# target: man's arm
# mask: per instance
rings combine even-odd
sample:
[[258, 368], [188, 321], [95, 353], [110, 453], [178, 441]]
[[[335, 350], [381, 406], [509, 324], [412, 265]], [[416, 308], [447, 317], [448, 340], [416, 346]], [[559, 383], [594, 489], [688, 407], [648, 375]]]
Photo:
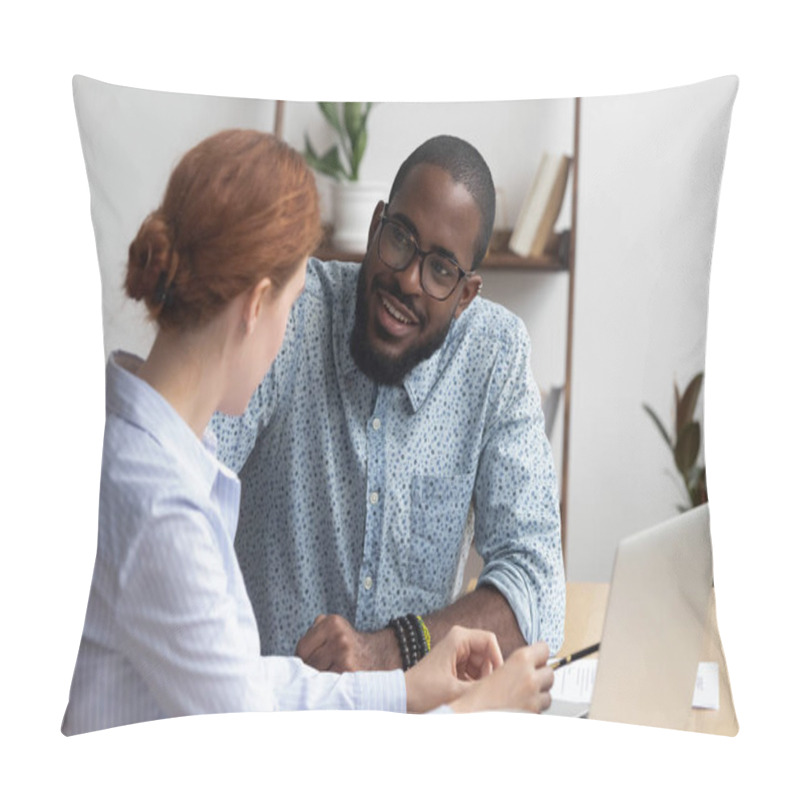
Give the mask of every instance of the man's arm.
[[[321, 615], [298, 644], [296, 653], [303, 661], [322, 671], [386, 670], [402, 667], [402, 660], [395, 632], [389, 627], [375, 632], [356, 631], [345, 618], [337, 615]], [[451, 605], [423, 617], [431, 638], [431, 646], [442, 640], [454, 625], [495, 632], [504, 658], [516, 649], [526, 644], [511, 608], [502, 594], [491, 586], [480, 586]]]
[[453, 625], [457, 625], [491, 631], [495, 633], [504, 658], [516, 649], [527, 644], [519, 628], [515, 615], [505, 597], [494, 587], [488, 585], [478, 587], [452, 604], [436, 612], [422, 617], [430, 633], [432, 644], [444, 637]]

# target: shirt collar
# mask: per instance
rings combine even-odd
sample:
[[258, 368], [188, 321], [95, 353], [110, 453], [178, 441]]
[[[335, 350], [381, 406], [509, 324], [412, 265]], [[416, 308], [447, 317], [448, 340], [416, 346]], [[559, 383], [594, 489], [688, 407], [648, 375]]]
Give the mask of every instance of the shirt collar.
[[106, 370], [106, 415], [114, 415], [147, 433], [172, 455], [180, 460], [182, 465], [210, 493], [218, 475], [222, 473], [227, 477], [233, 477], [229, 470], [216, 459], [217, 440], [210, 428], [205, 431], [202, 441], [163, 396], [151, 386], [135, 374], [135, 370], [143, 363], [139, 357], [123, 351], [114, 351], [109, 358]]
[[[477, 298], [451, 325], [444, 343], [433, 355], [413, 368], [404, 378], [403, 387], [411, 404], [414, 414], [421, 407], [448, 362], [453, 343], [462, 336], [463, 321], [474, 303], [481, 299]], [[353, 359], [350, 349], [350, 339], [355, 321], [355, 314], [358, 270], [355, 270], [355, 279], [344, 293], [340, 307], [341, 312], [336, 315], [337, 326], [335, 346], [339, 372], [346, 377], [356, 371], [364, 377]]]

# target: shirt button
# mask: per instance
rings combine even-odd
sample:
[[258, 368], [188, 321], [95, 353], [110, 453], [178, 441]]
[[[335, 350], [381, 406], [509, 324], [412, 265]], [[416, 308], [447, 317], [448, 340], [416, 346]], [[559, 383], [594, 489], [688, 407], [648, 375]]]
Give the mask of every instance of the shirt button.
[[379, 430], [381, 426], [381, 422], [379, 418], [375, 418], [374, 420], [373, 418], [372, 424], [373, 430], [377, 431]]
[[369, 500], [370, 504], [374, 505], [378, 504], [379, 496], [378, 492], [372, 492], [369, 496]]
[[364, 581], [363, 585], [366, 590], [370, 590], [372, 588], [373, 582], [371, 577], [367, 576], [364, 580]]

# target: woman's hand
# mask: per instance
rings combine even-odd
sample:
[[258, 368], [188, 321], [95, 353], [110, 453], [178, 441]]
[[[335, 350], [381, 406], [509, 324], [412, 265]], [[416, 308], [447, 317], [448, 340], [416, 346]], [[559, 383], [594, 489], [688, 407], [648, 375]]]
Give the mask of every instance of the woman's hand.
[[509, 656], [504, 665], [482, 680], [467, 686], [465, 692], [449, 704], [454, 712], [460, 712], [495, 710], [520, 710], [538, 713], [549, 708], [551, 701], [549, 691], [553, 684], [554, 676], [553, 670], [546, 665], [549, 654], [549, 647], [543, 642], [538, 642], [532, 645], [517, 649]]
[[407, 694], [407, 711], [413, 713], [422, 713], [452, 702], [480, 683], [475, 683], [489, 677], [504, 663], [496, 637], [493, 633], [454, 626], [442, 640], [434, 646], [425, 657], [405, 673]]

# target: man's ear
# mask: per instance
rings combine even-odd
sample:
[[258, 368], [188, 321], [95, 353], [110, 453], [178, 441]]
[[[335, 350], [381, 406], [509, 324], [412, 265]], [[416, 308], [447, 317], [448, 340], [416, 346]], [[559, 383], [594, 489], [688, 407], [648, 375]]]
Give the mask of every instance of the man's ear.
[[480, 292], [482, 287], [482, 277], [472, 272], [467, 274], [460, 290], [460, 296], [454, 314], [454, 318], [458, 318]]
[[272, 287], [271, 278], [265, 277], [251, 289], [247, 293], [243, 310], [243, 317], [244, 329], [247, 334], [251, 333], [255, 326], [261, 313], [263, 306], [268, 302], [271, 295]]
[[380, 224], [380, 219], [385, 207], [384, 201], [379, 201], [377, 204], [370, 224], [368, 240], [368, 248], [371, 243], [377, 231]]

